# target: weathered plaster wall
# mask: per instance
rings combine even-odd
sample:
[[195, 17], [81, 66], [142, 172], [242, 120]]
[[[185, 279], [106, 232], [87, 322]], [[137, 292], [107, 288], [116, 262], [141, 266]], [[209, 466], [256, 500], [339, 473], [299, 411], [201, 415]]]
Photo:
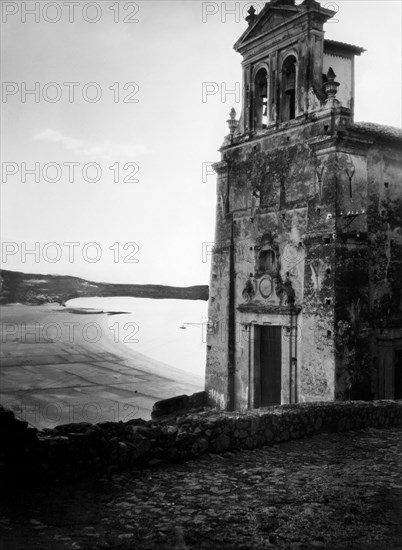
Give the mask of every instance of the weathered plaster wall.
[[[311, 161], [315, 171], [311, 183], [311, 187], [314, 194], [309, 204], [309, 216], [308, 233], [305, 242], [307, 252], [302, 317], [302, 355], [300, 365], [300, 397], [301, 401], [333, 400], [335, 387], [333, 334], [334, 335], [334, 283], [335, 261], [334, 216], [334, 203], [336, 188], [337, 159], [334, 146], [332, 142], [326, 148], [317, 150], [313, 147], [315, 154]], [[325, 140], [325, 131], [320, 138]]]
[[[308, 141], [317, 133], [325, 138], [330, 130], [330, 121], [324, 120], [295, 128], [290, 124], [283, 132], [270, 135], [242, 146], [228, 149], [223, 153], [225, 171], [218, 176], [218, 204], [223, 203], [220, 197], [225, 189], [225, 209], [218, 208], [217, 243], [226, 245], [215, 250], [211, 290], [210, 316], [216, 321], [222, 321], [228, 313], [229, 289], [229, 260], [230, 238], [233, 230], [236, 341], [235, 370], [235, 402], [237, 408], [245, 408], [253, 402], [252, 374], [250, 370], [251, 332], [244, 325], [270, 323], [284, 328], [282, 347], [282, 403], [289, 403], [291, 399], [289, 374], [292, 358], [297, 360], [297, 398], [302, 401], [334, 399], [335, 391], [334, 338], [334, 274], [335, 248], [333, 211], [336, 193], [337, 155], [327, 151], [318, 158], [314, 147], [310, 147]], [[207, 388], [213, 390], [220, 405], [225, 401], [221, 396], [227, 391], [228, 341], [218, 329], [208, 339], [209, 351]], [[260, 253], [269, 250], [275, 255], [275, 266], [270, 274], [260, 267]], [[287, 335], [286, 328], [290, 323], [289, 304], [303, 309], [303, 313], [295, 317], [291, 338]], [[289, 341], [293, 337], [293, 349]]]
[[402, 348], [402, 202], [400, 149], [392, 144], [375, 144], [370, 150], [368, 156], [368, 226], [369, 238], [368, 242], [369, 284], [369, 301], [371, 325], [373, 336], [371, 349], [372, 365], [375, 370], [372, 391], [376, 397], [394, 397], [395, 384], [394, 375], [395, 351]]
[[[401, 195], [400, 180], [401, 161], [394, 146], [386, 142], [376, 142], [373, 138], [362, 147], [362, 142], [358, 146], [347, 140], [340, 144], [338, 156], [337, 225], [335, 300], [336, 304], [336, 330], [335, 339], [337, 359], [336, 398], [368, 399], [378, 395], [394, 397], [394, 390], [392, 382], [394, 365], [394, 351], [401, 336], [401, 289], [402, 285], [401, 266]], [[385, 328], [381, 328], [381, 324], [390, 325], [388, 344], [384, 339]], [[360, 213], [356, 216], [346, 217], [346, 212]], [[352, 174], [351, 165], [354, 171], [352, 179], [347, 176]], [[380, 351], [377, 341], [379, 335], [380, 341]], [[395, 334], [395, 326], [400, 328]]]
[[[402, 255], [400, 161], [397, 148], [388, 143], [375, 143], [375, 139], [348, 131], [348, 119], [338, 115], [336, 119], [328, 117], [302, 125], [285, 124], [281, 132], [272, 132], [239, 146], [225, 149], [223, 155], [227, 168], [224, 184], [226, 192], [226, 208], [219, 211], [219, 241], [227, 243], [214, 260], [215, 265], [224, 265], [224, 271], [215, 269], [212, 314], [222, 321], [228, 313], [230, 236], [233, 231], [234, 285], [234, 302], [236, 333], [235, 378], [235, 405], [240, 409], [253, 404], [252, 349], [250, 323], [289, 326], [289, 304], [302, 309], [296, 318], [294, 350], [282, 341], [282, 404], [290, 401], [289, 365], [295, 353], [297, 361], [297, 398], [302, 401], [381, 397], [393, 398], [393, 367], [395, 347], [402, 347], [401, 317]], [[227, 388], [228, 345], [226, 324], [217, 346], [217, 335], [210, 336], [210, 358], [216, 362], [215, 370], [220, 373], [220, 381], [213, 386], [221, 403]], [[265, 249], [274, 252], [276, 265], [270, 274], [261, 269], [259, 256]]]
[[370, 296], [371, 300], [370, 305], [381, 317], [381, 312], [396, 316], [400, 315], [402, 307], [401, 283], [402, 279], [402, 206], [400, 150], [390, 146], [386, 147], [375, 146], [370, 151], [368, 158], [368, 184], [370, 201], [368, 205], [368, 220], [370, 236], [370, 269], [371, 275]]
[[210, 392], [210, 396], [219, 408], [225, 409], [227, 405], [228, 363], [228, 286], [229, 282], [228, 273], [229, 269], [227, 252], [217, 252], [213, 259], [212, 275], [210, 289], [209, 316], [207, 334], [207, 354], [206, 377], [206, 387]]
[[228, 176], [226, 163], [216, 164], [217, 178], [217, 201], [216, 216], [215, 245], [213, 250], [210, 283], [209, 315], [207, 335], [206, 387], [212, 399], [217, 407], [223, 409], [227, 408], [228, 362], [228, 315], [230, 272], [229, 260], [231, 227], [227, 220], [227, 206], [228, 196], [227, 192]]

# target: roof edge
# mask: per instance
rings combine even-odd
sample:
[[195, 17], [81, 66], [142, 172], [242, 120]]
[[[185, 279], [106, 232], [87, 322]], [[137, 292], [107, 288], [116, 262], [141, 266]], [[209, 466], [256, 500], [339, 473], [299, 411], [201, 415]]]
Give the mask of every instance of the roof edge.
[[353, 131], [373, 136], [380, 139], [396, 141], [402, 141], [402, 129], [400, 128], [391, 126], [368, 122], [356, 122], [347, 127], [349, 131]]
[[338, 49], [352, 53], [359, 56], [366, 51], [367, 51], [365, 48], [358, 46], [330, 39], [324, 39], [324, 47], [325, 49], [325, 45], [334, 47]]

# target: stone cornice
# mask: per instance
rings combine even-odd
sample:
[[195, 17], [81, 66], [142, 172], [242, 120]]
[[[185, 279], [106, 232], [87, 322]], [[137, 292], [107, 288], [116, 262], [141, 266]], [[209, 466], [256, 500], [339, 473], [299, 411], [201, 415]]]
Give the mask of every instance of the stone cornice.
[[353, 152], [357, 154], [364, 155], [366, 154], [369, 148], [373, 145], [375, 140], [367, 136], [358, 135], [357, 133], [353, 135], [346, 129], [346, 131], [342, 130], [338, 131], [337, 136], [336, 142], [336, 146], [338, 151], [344, 149], [348, 152]]
[[345, 129], [340, 129], [332, 135], [324, 136], [318, 136], [307, 141], [309, 146], [315, 153], [322, 152], [331, 150], [336, 151], [340, 151], [344, 150], [360, 155], [365, 155], [374, 142], [375, 141], [368, 136], [360, 136], [356, 133], [352, 136], [345, 127]]
[[271, 304], [266, 304], [256, 302], [252, 303], [242, 304], [237, 307], [238, 311], [246, 313], [248, 312], [252, 313], [269, 314], [283, 314], [281, 315], [299, 314], [301, 311], [301, 306], [283, 306]]
[[[269, 137], [282, 134], [297, 128], [304, 126], [316, 124], [321, 121], [328, 121], [328, 125], [330, 126], [334, 116], [342, 118], [340, 124], [348, 125], [351, 117], [351, 113], [349, 109], [342, 107], [338, 107], [335, 109], [322, 109], [306, 114], [302, 114], [290, 121], [282, 122], [270, 125], [267, 129], [259, 131], [258, 133], [244, 133], [235, 138], [232, 143], [221, 147], [220, 151], [232, 150], [247, 143], [251, 143]], [[321, 134], [316, 137], [309, 138], [308, 142], [313, 144], [315, 139], [319, 143], [322, 138], [334, 138], [331, 136]]]
[[221, 160], [212, 164], [212, 167], [215, 172], [220, 175], [225, 173], [225, 170], [226, 172], [228, 168], [228, 164], [225, 160]]

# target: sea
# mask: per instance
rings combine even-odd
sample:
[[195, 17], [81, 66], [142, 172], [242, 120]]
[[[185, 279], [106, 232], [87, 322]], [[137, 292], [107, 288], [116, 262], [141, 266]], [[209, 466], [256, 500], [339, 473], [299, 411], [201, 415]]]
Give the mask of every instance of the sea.
[[113, 340], [122, 342], [134, 351], [145, 355], [191, 374], [197, 375], [203, 378], [205, 373], [206, 353], [206, 334], [208, 302], [199, 300], [161, 299], [114, 297], [92, 297], [71, 299], [66, 303], [66, 307], [83, 308], [91, 308], [111, 313], [107, 319]]

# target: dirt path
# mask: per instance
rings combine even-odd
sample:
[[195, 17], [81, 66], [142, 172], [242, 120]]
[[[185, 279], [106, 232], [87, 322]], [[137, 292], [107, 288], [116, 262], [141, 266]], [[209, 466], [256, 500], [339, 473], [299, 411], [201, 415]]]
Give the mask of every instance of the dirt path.
[[311, 550], [315, 548], [377, 550], [402, 548], [402, 427], [384, 430], [374, 429], [339, 434], [323, 435], [256, 450], [205, 456], [195, 461], [136, 472], [66, 487], [57, 487], [38, 493], [19, 493], [2, 505], [1, 538], [4, 549], [52, 550], [121, 548], [137, 550], [170, 548], [218, 550], [284, 548]]

